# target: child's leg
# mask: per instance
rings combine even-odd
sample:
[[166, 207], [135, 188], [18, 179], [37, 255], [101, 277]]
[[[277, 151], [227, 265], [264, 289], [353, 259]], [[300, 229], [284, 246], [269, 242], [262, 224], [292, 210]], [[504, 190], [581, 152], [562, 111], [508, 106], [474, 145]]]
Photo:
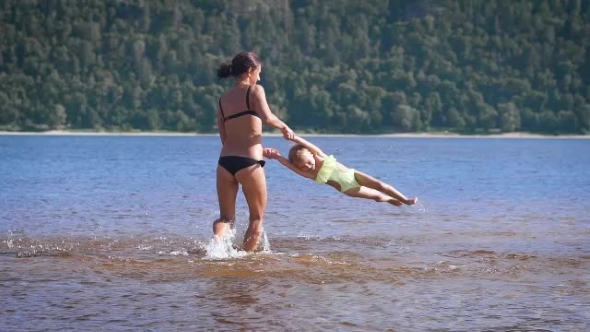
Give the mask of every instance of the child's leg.
[[397, 206], [401, 206], [402, 202], [381, 192], [371, 188], [360, 186], [362, 187], [351, 188], [343, 193], [349, 196], [363, 198], [375, 200], [377, 202], [386, 202], [393, 205]]
[[355, 170], [355, 177], [357, 181], [360, 185], [365, 186], [386, 194], [398, 200], [407, 205], [412, 205], [416, 203], [418, 199], [414, 198], [409, 199], [397, 190], [392, 186], [370, 176], [364, 173]]

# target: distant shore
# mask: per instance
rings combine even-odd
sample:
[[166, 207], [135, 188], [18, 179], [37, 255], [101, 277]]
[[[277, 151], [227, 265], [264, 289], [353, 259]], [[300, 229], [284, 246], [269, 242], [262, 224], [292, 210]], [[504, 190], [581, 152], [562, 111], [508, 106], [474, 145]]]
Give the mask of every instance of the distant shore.
[[[590, 139], [590, 135], [545, 135], [515, 132], [511, 133], [485, 134], [460, 134], [444, 132], [434, 132], [430, 133], [404, 133], [382, 134], [371, 135], [369, 134], [326, 134], [304, 133], [297, 133], [303, 136], [314, 137], [380, 137], [403, 138], [506, 138], [511, 139], [518, 138], [531, 139], [535, 138], [542, 139]], [[215, 133], [193, 133], [171, 132], [142, 132], [138, 131], [128, 132], [86, 131], [73, 131], [51, 130], [53, 131], [32, 132], [0, 131], [0, 135], [5, 135], [22, 136], [26, 135], [43, 136], [198, 136], [219, 136]], [[266, 133], [265, 131], [264, 136], [281, 136], [281, 133]]]

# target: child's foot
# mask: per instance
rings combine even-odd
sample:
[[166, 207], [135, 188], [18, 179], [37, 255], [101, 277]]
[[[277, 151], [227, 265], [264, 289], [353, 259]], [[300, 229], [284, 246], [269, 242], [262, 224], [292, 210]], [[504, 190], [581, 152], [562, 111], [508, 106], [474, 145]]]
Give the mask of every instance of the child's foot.
[[407, 205], [413, 205], [417, 203], [418, 202], [418, 198], [417, 197], [410, 199], [408, 199], [403, 202]]
[[403, 205], [401, 201], [397, 200], [398, 199], [391, 198], [388, 202], [393, 205], [398, 206], [398, 207]]

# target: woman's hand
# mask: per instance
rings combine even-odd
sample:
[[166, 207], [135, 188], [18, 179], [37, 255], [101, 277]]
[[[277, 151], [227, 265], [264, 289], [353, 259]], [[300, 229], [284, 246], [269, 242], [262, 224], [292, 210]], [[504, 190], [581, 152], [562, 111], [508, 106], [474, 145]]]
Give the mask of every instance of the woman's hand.
[[264, 148], [263, 151], [263, 155], [265, 158], [272, 159], [276, 159], [280, 156], [281, 156], [278, 150], [273, 148]]
[[292, 129], [287, 126], [286, 126], [280, 131], [282, 131], [284, 139], [292, 141], [294, 139], [295, 135], [295, 134]]

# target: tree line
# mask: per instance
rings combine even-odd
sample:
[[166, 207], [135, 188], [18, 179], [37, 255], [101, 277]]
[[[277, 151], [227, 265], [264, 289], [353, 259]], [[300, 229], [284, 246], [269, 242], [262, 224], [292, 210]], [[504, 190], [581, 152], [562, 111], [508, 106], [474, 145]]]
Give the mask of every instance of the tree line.
[[297, 130], [331, 133], [378, 133], [435, 131], [446, 130], [464, 133], [522, 131], [553, 134], [590, 132], [590, 2], [581, 0], [282, 0], [174, 0], [5, 0], [0, 3], [0, 130], [36, 130], [65, 129], [211, 132], [216, 130], [217, 98], [233, 83], [217, 80], [215, 68], [242, 50], [253, 50], [264, 60], [262, 79], [272, 110]]

